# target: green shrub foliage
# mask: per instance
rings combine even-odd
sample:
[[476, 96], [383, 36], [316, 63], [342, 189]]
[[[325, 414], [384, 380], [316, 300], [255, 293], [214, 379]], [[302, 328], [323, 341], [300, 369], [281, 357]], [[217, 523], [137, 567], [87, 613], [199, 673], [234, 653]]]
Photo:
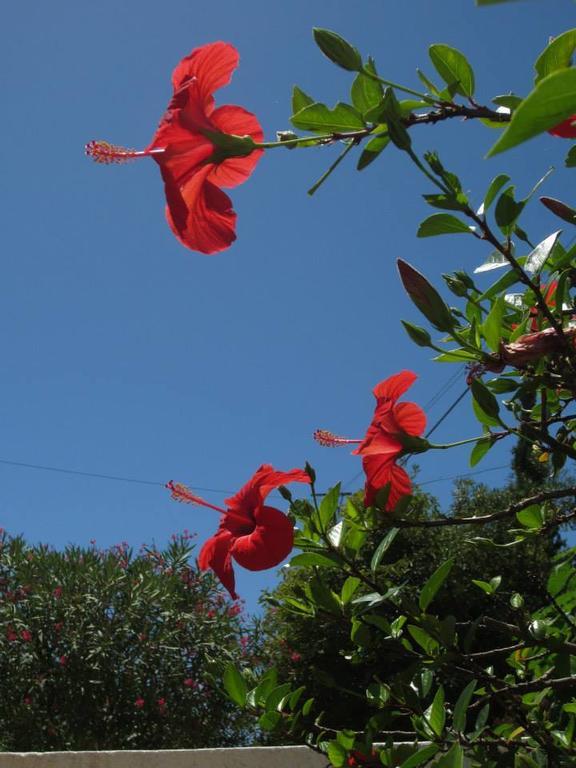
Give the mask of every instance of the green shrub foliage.
[[176, 537], [163, 551], [147, 546], [136, 555], [124, 543], [102, 551], [95, 544], [87, 548], [71, 546], [60, 552], [43, 545], [29, 546], [22, 537], [0, 536], [0, 744], [4, 750], [23, 751], [208, 747], [242, 744], [246, 738], [246, 717], [222, 693], [219, 670], [223, 661], [249, 660], [253, 648], [239, 605], [230, 603], [211, 574], [201, 572], [189, 561], [193, 548], [188, 534]]

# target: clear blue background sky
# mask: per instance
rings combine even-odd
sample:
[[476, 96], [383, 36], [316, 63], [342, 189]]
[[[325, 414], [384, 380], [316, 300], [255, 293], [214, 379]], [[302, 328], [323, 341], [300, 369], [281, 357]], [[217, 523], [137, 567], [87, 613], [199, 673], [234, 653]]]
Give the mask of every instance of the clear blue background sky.
[[[257, 114], [269, 139], [289, 125], [291, 87], [295, 84], [328, 104], [347, 97], [351, 76], [324, 59], [310, 36], [314, 25], [341, 31], [365, 53], [375, 55], [382, 75], [417, 87], [416, 66], [430, 70], [427, 45], [440, 41], [463, 49], [476, 70], [480, 102], [509, 90], [525, 95], [532, 84], [532, 63], [550, 37], [572, 25], [574, 6], [570, 0], [545, 0], [476, 9], [471, 0], [364, 1], [356, 5], [332, 0], [278, 2], [107, 0], [8, 3], [3, 10], [0, 55], [2, 86], [2, 250], [0, 290], [2, 393], [0, 404], [0, 459], [138, 478], [158, 486], [91, 479], [0, 464], [0, 525], [33, 541], [111, 544], [120, 540], [164, 543], [172, 532], [188, 527], [203, 541], [219, 522], [211, 511], [174, 504], [160, 485], [170, 479], [223, 492], [204, 492], [214, 504], [241, 485], [263, 461], [285, 470], [311, 461], [323, 488], [341, 478], [352, 489], [361, 484], [359, 460], [347, 452], [322, 449], [311, 440], [316, 426], [361, 437], [373, 410], [372, 385], [404, 367], [421, 376], [408, 398], [423, 404], [443, 389], [456, 369], [431, 363], [429, 351], [413, 347], [400, 325], [400, 318], [422, 322], [399, 287], [394, 259], [402, 256], [430, 275], [480, 263], [487, 251], [471, 238], [415, 239], [418, 222], [429, 212], [419, 195], [433, 190], [393, 148], [361, 174], [349, 162], [311, 199], [305, 193], [340, 149], [267, 152], [250, 181], [232, 192], [238, 218], [238, 240], [230, 250], [212, 258], [186, 251], [165, 224], [163, 190], [156, 164], [147, 160], [123, 167], [98, 167], [82, 155], [85, 141], [100, 138], [139, 149], [147, 145], [168, 102], [172, 67], [196, 46], [220, 39], [238, 47], [242, 61], [231, 86], [217, 94], [218, 103], [241, 104]], [[437, 148], [448, 167], [459, 173], [473, 201], [480, 202], [489, 180], [500, 171], [510, 173], [524, 194], [551, 164], [559, 169], [546, 185], [546, 194], [570, 199], [569, 173], [561, 168], [568, 143], [546, 136], [494, 160], [481, 160], [497, 134], [479, 124], [422, 127], [412, 133], [418, 150]], [[468, 471], [468, 449], [420, 457], [422, 482]], [[476, 430], [465, 402], [435, 435], [439, 439], [470, 437]], [[252, 608], [261, 587], [274, 583], [274, 573], [252, 574], [239, 570], [238, 590]], [[529, 232], [536, 242], [557, 228], [557, 222], [534, 202]], [[465, 386], [463, 375], [428, 414], [433, 422]], [[487, 456], [481, 468], [505, 464], [503, 452]], [[450, 481], [428, 486], [449, 501]], [[505, 471], [479, 476], [492, 483], [503, 482]]]

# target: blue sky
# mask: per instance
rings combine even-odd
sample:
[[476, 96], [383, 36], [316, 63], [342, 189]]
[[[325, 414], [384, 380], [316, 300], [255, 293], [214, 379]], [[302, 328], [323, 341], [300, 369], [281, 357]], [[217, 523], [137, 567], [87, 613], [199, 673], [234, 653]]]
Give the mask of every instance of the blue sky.
[[[268, 139], [289, 126], [291, 88], [295, 84], [327, 104], [348, 97], [351, 76], [324, 59], [311, 38], [313, 25], [338, 30], [377, 61], [382, 76], [417, 87], [416, 66], [431, 73], [427, 45], [443, 41], [464, 51], [476, 70], [479, 102], [510, 90], [526, 95], [532, 84], [532, 63], [549, 39], [571, 25], [571, 0], [525, 2], [477, 10], [471, 0], [392, 2], [365, 0], [357, 7], [331, 0], [283, 3], [171, 0], [166, 3], [56, 0], [50, 3], [11, 3], [4, 9], [0, 65], [2, 73], [2, 248], [0, 302], [3, 395], [0, 405], [0, 459], [140, 479], [152, 484], [124, 483], [0, 464], [0, 526], [34, 541], [112, 544], [118, 541], [164, 543], [171, 533], [190, 527], [202, 542], [218, 525], [210, 510], [174, 504], [160, 485], [170, 479], [218, 491], [203, 494], [218, 505], [265, 461], [285, 470], [311, 461], [323, 488], [340, 479], [354, 490], [360, 465], [347, 451], [321, 449], [310, 437], [317, 426], [361, 437], [373, 410], [372, 385], [398, 370], [409, 367], [421, 376], [408, 398], [423, 404], [445, 389], [456, 368], [431, 363], [429, 351], [413, 347], [399, 323], [401, 318], [422, 322], [399, 286], [394, 260], [401, 256], [432, 277], [455, 268], [473, 269], [487, 253], [473, 238], [415, 239], [417, 225], [429, 212], [420, 195], [433, 190], [399, 152], [389, 149], [362, 174], [347, 162], [312, 199], [305, 192], [335, 158], [338, 148], [267, 152], [250, 181], [232, 192], [238, 216], [238, 240], [231, 249], [213, 258], [191, 253], [178, 244], [165, 223], [163, 190], [156, 164], [148, 160], [121, 167], [97, 167], [82, 154], [86, 140], [103, 139], [139, 149], [147, 145], [168, 102], [172, 67], [195, 47], [219, 39], [235, 44], [242, 60], [231, 85], [217, 94], [218, 103], [240, 104], [258, 115]], [[552, 164], [556, 169], [544, 193], [570, 200], [569, 173], [561, 168], [568, 143], [546, 136], [489, 162], [482, 159], [497, 134], [479, 124], [419, 127], [413, 134], [416, 150], [437, 149], [447, 166], [459, 174], [472, 199], [480, 202], [489, 180], [499, 172], [510, 173], [523, 195]], [[468, 471], [468, 449], [418, 457], [423, 482]], [[477, 433], [465, 401], [434, 435], [440, 440], [460, 439]], [[238, 590], [252, 608], [261, 588], [274, 583], [275, 573], [253, 574], [239, 571]], [[558, 227], [551, 215], [534, 203], [525, 225], [536, 242]], [[432, 423], [465, 387], [463, 375], [428, 413]], [[450, 496], [450, 480], [428, 485], [446, 502]], [[506, 464], [506, 453], [489, 455], [479, 469]], [[498, 484], [507, 472], [491, 472], [479, 477]]]

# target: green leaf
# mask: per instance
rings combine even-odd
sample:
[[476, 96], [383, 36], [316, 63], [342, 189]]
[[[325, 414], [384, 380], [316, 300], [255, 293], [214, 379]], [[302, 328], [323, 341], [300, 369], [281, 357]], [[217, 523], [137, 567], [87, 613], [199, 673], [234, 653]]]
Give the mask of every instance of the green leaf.
[[543, 78], [531, 93], [527, 96], [514, 113], [510, 123], [498, 140], [486, 156], [490, 157], [507, 150], [541, 133], [554, 127], [576, 113], [576, 69], [564, 69], [555, 72]]
[[492, 585], [488, 582], [482, 580], [472, 579], [471, 582], [480, 589], [487, 595], [492, 595], [494, 592]]
[[556, 231], [539, 243], [527, 257], [524, 266], [525, 270], [532, 273], [538, 273], [550, 255], [556, 243], [561, 231]]
[[262, 678], [257, 686], [248, 695], [248, 700], [253, 706], [262, 707], [267, 697], [271, 690], [277, 686], [277, 673], [275, 669], [272, 669]]
[[490, 300], [513, 285], [518, 282], [519, 278], [517, 272], [514, 270], [509, 270], [486, 290], [479, 298], [480, 301]]
[[[507, 93], [509, 94], [500, 95], [493, 98], [492, 102], [499, 106], [507, 107], [512, 113], [523, 100], [523, 98], [512, 93]], [[500, 127], [503, 127], [502, 123]]]
[[292, 113], [295, 114], [304, 108], [311, 105], [316, 101], [297, 86], [294, 86], [292, 93]]
[[474, 400], [485, 414], [493, 419], [497, 420], [499, 416], [499, 406], [495, 397], [485, 385], [474, 377], [471, 381], [470, 386]]
[[456, 49], [444, 44], [435, 44], [429, 47], [429, 54], [433, 64], [438, 73], [449, 86], [455, 86], [456, 91], [462, 95], [468, 97], [473, 97], [475, 87], [473, 71], [465, 56], [461, 52]]
[[518, 382], [512, 379], [508, 378], [498, 378], [487, 382], [487, 385], [491, 391], [497, 394], [503, 394], [513, 392], [517, 390], [519, 386]]
[[433, 358], [437, 362], [470, 362], [478, 360], [481, 358], [481, 353], [475, 354], [463, 348], [455, 348], [457, 349], [450, 350]]
[[341, 492], [341, 484], [339, 483], [333, 487], [330, 488], [323, 498], [319, 506], [318, 514], [320, 519], [321, 529], [325, 531], [331, 526], [338, 511]]
[[474, 274], [478, 274], [507, 266], [509, 263], [505, 256], [496, 250], [489, 254], [485, 261], [479, 266], [474, 269]]
[[485, 213], [490, 207], [496, 196], [501, 189], [511, 178], [506, 174], [498, 174], [491, 182], [485, 195], [483, 206], [483, 212]]
[[427, 280], [424, 276], [405, 261], [398, 259], [397, 264], [401, 279], [404, 287], [413, 302], [434, 327], [441, 331], [451, 331], [456, 324], [449, 308], [436, 290]]
[[422, 628], [415, 625], [408, 625], [407, 629], [412, 638], [418, 643], [429, 656], [433, 656], [437, 654], [439, 647], [438, 641], [436, 640]]
[[418, 229], [417, 236], [421, 238], [446, 234], [452, 234], [461, 233], [472, 234], [470, 227], [456, 217], [449, 214], [440, 213], [431, 215], [421, 223]]
[[432, 340], [430, 334], [425, 329], [403, 320], [400, 320], [411, 339], [420, 347], [432, 347]]
[[480, 440], [476, 443], [471, 452], [469, 461], [470, 467], [474, 467], [480, 462], [496, 442], [493, 438], [488, 438]]
[[370, 140], [364, 147], [357, 164], [357, 169], [362, 170], [374, 161], [390, 142], [390, 138], [387, 132], [381, 132]]
[[360, 620], [352, 620], [351, 635], [350, 635], [352, 642], [361, 647], [365, 647], [371, 644], [371, 632], [368, 626]]
[[426, 582], [421, 590], [419, 598], [419, 606], [422, 611], [426, 611], [438, 591], [448, 576], [454, 564], [454, 559], [451, 558], [438, 567]]
[[292, 613], [308, 615], [314, 615], [315, 611], [314, 607], [307, 603], [292, 597], [287, 596], [283, 598], [285, 604], [291, 608], [293, 608]]
[[514, 199], [515, 186], [510, 186], [501, 194], [497, 202], [494, 214], [496, 222], [504, 235], [508, 236], [512, 233], [514, 226], [524, 207], [525, 203]]
[[348, 604], [357, 590], [361, 583], [361, 581], [358, 577], [352, 576], [346, 577], [346, 579], [342, 587], [341, 592], [341, 600], [343, 605]]
[[391, 693], [390, 687], [388, 685], [381, 683], [371, 683], [366, 690], [366, 700], [372, 705], [380, 708], [385, 706], [390, 699]]
[[360, 71], [362, 68], [362, 58], [358, 50], [338, 34], [329, 30], [320, 28], [313, 28], [313, 34], [315, 42], [327, 58], [339, 66], [349, 71]]
[[360, 114], [350, 105], [340, 102], [331, 110], [323, 103], [313, 103], [300, 110], [291, 117], [291, 121], [295, 127], [304, 130], [323, 132], [332, 132], [337, 133], [361, 130], [366, 127]]
[[517, 610], [522, 608], [524, 605], [524, 598], [518, 593], [513, 593], [510, 598], [510, 603], [511, 607]]
[[560, 594], [573, 574], [574, 570], [570, 563], [562, 563], [562, 564], [554, 566], [547, 580], [547, 591], [554, 597]]
[[371, 572], [374, 574], [378, 568], [384, 556], [390, 547], [399, 532], [398, 528], [392, 528], [383, 538], [374, 553], [371, 562]]
[[438, 95], [441, 91], [434, 84], [426, 75], [423, 71], [418, 68], [417, 67], [416, 71], [419, 78], [424, 85], [429, 91], [432, 95]]
[[457, 743], [454, 743], [448, 752], [439, 759], [435, 764], [434, 768], [464, 768], [464, 751], [461, 745]]
[[432, 703], [429, 708], [425, 711], [425, 716], [428, 723], [435, 735], [439, 737], [442, 735], [444, 729], [446, 718], [446, 710], [444, 705], [445, 701], [444, 688], [440, 686], [435, 695]]
[[401, 765], [400, 768], [417, 768], [425, 764], [428, 764], [432, 757], [436, 755], [440, 748], [437, 744], [431, 744], [426, 746], [406, 759]]
[[540, 529], [544, 523], [544, 516], [542, 507], [537, 504], [534, 504], [516, 513], [517, 520], [525, 527], [529, 529]]
[[237, 704], [241, 706], [244, 706], [246, 702], [247, 690], [247, 684], [240, 672], [234, 664], [228, 664], [225, 669], [223, 676], [223, 684], [226, 691], [232, 700]]
[[282, 701], [291, 690], [291, 683], [284, 683], [274, 688], [268, 695], [265, 702], [265, 708], [268, 712], [273, 711], [281, 711], [280, 705]]
[[312, 706], [314, 702], [314, 698], [310, 698], [308, 699], [307, 699], [302, 708], [302, 713], [305, 717], [306, 716], [310, 713]]
[[347, 756], [347, 750], [337, 741], [332, 741], [328, 743], [327, 752], [330, 763], [336, 768], [340, 768], [345, 764]]
[[[383, 98], [383, 89], [381, 84], [376, 80], [360, 72], [354, 80], [351, 89], [351, 98], [353, 106], [363, 115], [380, 104]], [[375, 69], [371, 59], [366, 68], [375, 75]]]
[[488, 346], [492, 351], [497, 352], [500, 345], [502, 329], [502, 321], [504, 317], [506, 309], [506, 304], [503, 296], [499, 296], [493, 304], [486, 318], [481, 327], [481, 332]]
[[282, 718], [281, 714], [277, 712], [264, 712], [258, 720], [258, 724], [260, 728], [265, 731], [271, 731], [275, 729], [281, 720]]
[[545, 207], [562, 220], [572, 224], [576, 224], [576, 209], [575, 209], [556, 199], [548, 197], [540, 197], [540, 201]]
[[576, 29], [571, 29], [563, 33], [552, 40], [535, 62], [536, 75], [535, 80], [536, 85], [542, 79], [556, 71], [566, 69], [571, 66], [573, 54], [576, 48]]
[[410, 149], [411, 145], [411, 139], [407, 130], [402, 121], [403, 116], [402, 110], [393, 90], [391, 87], [386, 87], [384, 94], [381, 112], [383, 122], [387, 123], [388, 129], [388, 135], [395, 146], [402, 150], [406, 151]]
[[309, 586], [311, 595], [317, 605], [330, 613], [336, 614], [340, 614], [340, 603], [338, 597], [319, 578], [316, 577], [310, 581]]
[[340, 561], [337, 555], [329, 553], [306, 552], [295, 555], [291, 560], [289, 565], [292, 567], [310, 567], [314, 566], [321, 567], [339, 567]]
[[294, 711], [302, 695], [306, 689], [306, 686], [301, 686], [291, 693], [288, 698], [288, 708], [292, 711]]
[[569, 151], [565, 159], [565, 167], [576, 167], [576, 144]]

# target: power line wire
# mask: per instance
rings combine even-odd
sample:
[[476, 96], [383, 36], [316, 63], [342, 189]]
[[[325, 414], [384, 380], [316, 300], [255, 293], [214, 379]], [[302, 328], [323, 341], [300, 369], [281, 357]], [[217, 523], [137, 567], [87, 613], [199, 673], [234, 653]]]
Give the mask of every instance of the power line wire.
[[499, 465], [472, 472], [459, 474], [432, 479], [427, 481], [421, 482], [416, 481], [415, 484], [420, 487], [421, 486], [427, 485], [438, 482], [469, 477], [485, 473], [503, 469], [508, 469], [511, 467], [508, 464], [504, 465]]
[[[165, 487], [166, 483], [159, 481], [146, 480], [138, 478], [76, 470], [68, 468], [9, 460], [0, 458], [0, 463], [5, 465], [70, 475], [87, 477], [96, 479], [113, 481], [144, 485]], [[196, 486], [190, 486], [195, 490], [223, 494], [229, 494], [234, 492], [227, 490]]]
[[[128, 483], [160, 487], [164, 488], [166, 483], [158, 481], [144, 480], [144, 479], [84, 471], [61, 467], [9, 460], [0, 458], [0, 464], [34, 470], [46, 471], [75, 476], [89, 477], [94, 479]], [[471, 472], [437, 478], [422, 482], [415, 482], [419, 486], [426, 485], [437, 482], [472, 476], [507, 468], [509, 465], [500, 465]], [[230, 490], [190, 485], [190, 488], [207, 493], [213, 493], [221, 495], [228, 495], [234, 493]], [[345, 491], [342, 495], [349, 495]], [[361, 471], [358, 476], [362, 475]], [[316, 494], [320, 496], [324, 494]]]

